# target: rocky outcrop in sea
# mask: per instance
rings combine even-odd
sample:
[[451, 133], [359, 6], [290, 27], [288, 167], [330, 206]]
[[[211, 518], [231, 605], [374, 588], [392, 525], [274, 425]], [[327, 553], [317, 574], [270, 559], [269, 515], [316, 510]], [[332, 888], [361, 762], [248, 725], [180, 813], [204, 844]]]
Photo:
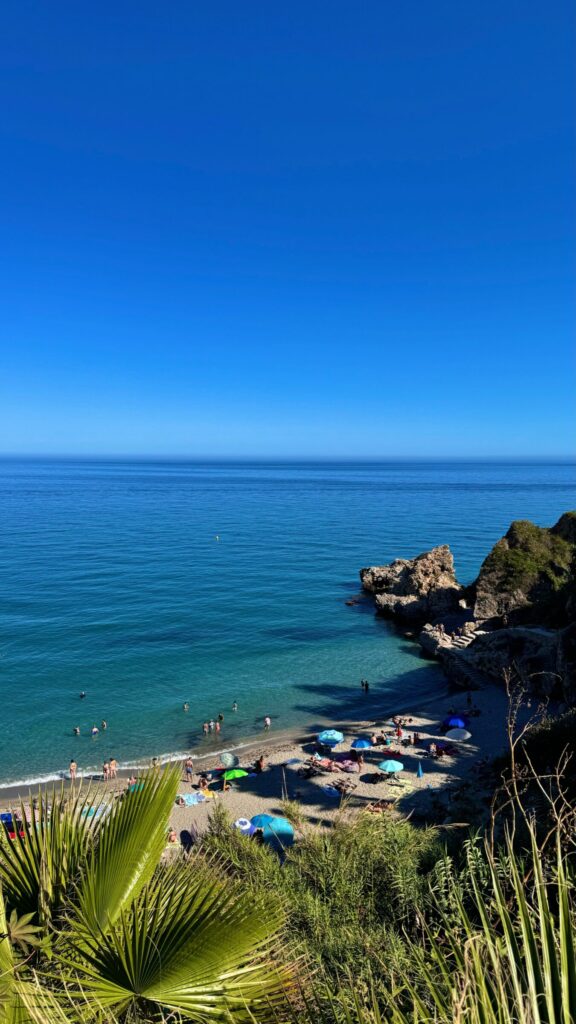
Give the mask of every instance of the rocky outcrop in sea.
[[360, 575], [363, 589], [374, 595], [377, 612], [381, 614], [401, 619], [413, 625], [436, 621], [440, 617], [452, 614], [458, 610], [463, 591], [455, 576], [453, 556], [448, 545], [442, 545], [422, 554], [413, 559], [397, 559], [389, 565], [362, 569]]
[[411, 559], [398, 559], [388, 565], [361, 569], [360, 574], [363, 589], [374, 596], [376, 612], [419, 630], [422, 653], [440, 660], [450, 681], [466, 689], [479, 687], [487, 680], [502, 680], [508, 672], [535, 693], [558, 698], [571, 704], [576, 703], [576, 512], [567, 512], [552, 528], [542, 528], [525, 521], [515, 522], [487, 556], [476, 581], [469, 587], [462, 587], [456, 578], [452, 553], [446, 544]]

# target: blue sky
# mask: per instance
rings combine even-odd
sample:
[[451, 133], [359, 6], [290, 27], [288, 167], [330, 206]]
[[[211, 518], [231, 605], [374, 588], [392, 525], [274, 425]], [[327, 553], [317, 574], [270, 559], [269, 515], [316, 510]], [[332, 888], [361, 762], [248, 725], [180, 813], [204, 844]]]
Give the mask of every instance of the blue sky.
[[412, 2], [200, 3], [21, 2], [4, 6], [1, 41], [1, 258], [0, 450], [4, 452], [206, 455], [559, 455], [572, 453], [574, 433], [574, 10], [572, 2]]

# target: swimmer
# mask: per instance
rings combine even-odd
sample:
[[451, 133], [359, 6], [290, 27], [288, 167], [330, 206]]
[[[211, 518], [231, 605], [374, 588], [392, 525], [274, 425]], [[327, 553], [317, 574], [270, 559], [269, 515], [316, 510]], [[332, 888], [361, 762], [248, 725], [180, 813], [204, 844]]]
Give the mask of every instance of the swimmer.
[[103, 731], [107, 729], [107, 722], [104, 720], [102, 720], [101, 724], [101, 728]]
[[184, 712], [188, 712], [190, 707], [189, 702], [185, 701], [183, 705], [183, 710]]
[[73, 730], [73, 733], [75, 736], [79, 736], [80, 734], [80, 728], [77, 726], [75, 726]]
[[209, 726], [208, 722], [204, 722], [203, 725], [202, 730], [204, 735], [207, 735], [209, 731]]
[[271, 724], [271, 720], [270, 716], [266, 715], [264, 719], [264, 727], [265, 731], [269, 730]]
[[93, 736], [98, 735], [99, 731], [98, 727], [94, 724], [91, 730], [92, 737]]
[[79, 697], [80, 695], [80, 699], [84, 699], [86, 697], [86, 693], [85, 691], [81, 691]]
[[233, 712], [237, 712], [238, 708], [238, 705], [236, 701], [234, 701], [232, 705], [232, 710]]

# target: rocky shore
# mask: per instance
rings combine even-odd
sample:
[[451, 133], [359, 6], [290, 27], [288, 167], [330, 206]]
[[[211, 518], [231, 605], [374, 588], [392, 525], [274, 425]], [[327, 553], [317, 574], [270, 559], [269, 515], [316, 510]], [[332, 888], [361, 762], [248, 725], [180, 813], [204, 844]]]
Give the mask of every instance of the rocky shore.
[[462, 586], [456, 578], [452, 553], [447, 545], [438, 546], [411, 559], [398, 559], [388, 565], [365, 568], [359, 572], [363, 589], [373, 596], [377, 613], [392, 619], [413, 633], [418, 632], [423, 655], [439, 659], [450, 682], [467, 689], [479, 689], [488, 681], [502, 681], [507, 672], [522, 682], [530, 692], [553, 698], [570, 705], [576, 703], [576, 512], [566, 512], [552, 528], [540, 528], [527, 521], [516, 521], [483, 561], [478, 578], [469, 586]]

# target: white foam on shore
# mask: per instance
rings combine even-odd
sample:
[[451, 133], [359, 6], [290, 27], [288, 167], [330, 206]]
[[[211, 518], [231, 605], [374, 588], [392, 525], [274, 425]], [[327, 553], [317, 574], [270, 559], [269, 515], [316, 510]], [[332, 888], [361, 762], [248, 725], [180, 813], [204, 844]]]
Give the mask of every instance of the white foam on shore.
[[[225, 753], [234, 753], [258, 745], [275, 745], [293, 740], [304, 733], [313, 733], [304, 726], [295, 725], [286, 730], [261, 733], [236, 744], [199, 753], [192, 749], [166, 753], [158, 755], [158, 763], [163, 764], [174, 763], [192, 756], [195, 762], [219, 758]], [[449, 686], [446, 681], [444, 686], [435, 688], [414, 698], [407, 707], [399, 698], [389, 704], [396, 714], [406, 714], [415, 703], [421, 709], [451, 695]], [[71, 781], [67, 768], [53, 773], [20, 780], [0, 782], [0, 791], [22, 788], [23, 789], [46, 784]], [[151, 765], [151, 757], [142, 762], [133, 761], [119, 762], [118, 767], [120, 772], [146, 771]], [[78, 771], [77, 779], [88, 780], [102, 777], [101, 764]], [[372, 710], [373, 714], [369, 720], [383, 718], [394, 712], [383, 708], [363, 708], [359, 701], [358, 710]], [[346, 724], [332, 720], [325, 723], [326, 727], [338, 727]], [[363, 725], [360, 718], [349, 723], [359, 728]]]
[[[253, 746], [259, 740], [255, 740], [224, 748], [216, 748], [206, 753], [196, 754], [189, 751], [167, 753], [158, 756], [158, 763], [163, 764], [174, 763], [185, 760], [189, 756], [193, 757], [195, 762], [220, 757], [225, 753], [235, 753], [240, 750]], [[18, 780], [0, 782], [0, 792], [8, 789], [25, 788], [59, 782], [67, 782], [71, 780], [68, 769], [57, 772]], [[133, 771], [144, 771], [151, 767], [151, 758], [144, 763], [130, 762], [119, 762], [118, 767], [120, 772]], [[76, 779], [89, 780], [96, 776], [101, 777], [102, 772], [100, 766], [93, 766], [77, 772]]]

